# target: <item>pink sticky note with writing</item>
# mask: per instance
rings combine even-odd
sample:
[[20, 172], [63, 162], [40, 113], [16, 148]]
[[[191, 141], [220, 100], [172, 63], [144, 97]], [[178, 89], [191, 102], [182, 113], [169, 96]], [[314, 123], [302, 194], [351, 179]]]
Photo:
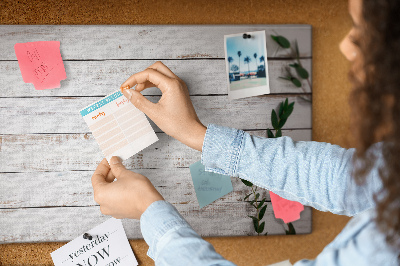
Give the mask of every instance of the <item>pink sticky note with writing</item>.
[[33, 83], [36, 90], [51, 89], [60, 87], [60, 81], [66, 79], [66, 74], [60, 51], [60, 41], [37, 41], [39, 42], [16, 43], [14, 47], [23, 79], [25, 83]]
[[301, 203], [287, 200], [274, 193], [270, 191], [270, 193], [271, 201], [275, 216], [276, 219], [280, 218], [281, 219], [286, 223], [292, 222], [297, 220], [300, 219], [300, 213], [304, 210], [304, 206]]

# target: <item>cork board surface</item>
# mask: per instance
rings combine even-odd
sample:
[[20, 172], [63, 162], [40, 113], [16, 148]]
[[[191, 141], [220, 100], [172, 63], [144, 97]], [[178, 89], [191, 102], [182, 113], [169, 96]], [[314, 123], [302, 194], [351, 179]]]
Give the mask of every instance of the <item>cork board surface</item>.
[[[0, 4], [0, 24], [168, 24], [311, 24], [313, 29], [313, 140], [327, 142], [349, 148], [353, 145], [352, 140], [348, 137], [350, 112], [348, 101], [351, 88], [347, 78], [349, 64], [339, 50], [338, 45], [352, 25], [347, 9], [347, 1], [309, 0], [299, 2], [294, 0], [282, 1], [275, 0], [265, 1], [186, 1], [182, 0], [160, 1], [142, 1], [138, 0], [102, 1], [95, 2], [87, 0], [46, 1], [32, 0], [3, 0]], [[304, 258], [314, 259], [342, 229], [350, 218], [313, 210], [313, 233], [308, 235], [253, 237], [234, 237], [206, 238], [221, 255], [239, 265], [264, 265], [288, 259], [293, 263]], [[35, 244], [10, 244], [0, 245], [0, 265], [52, 265], [50, 253], [66, 243], [37, 243]], [[140, 265], [154, 265], [153, 261], [146, 255], [148, 245], [142, 240], [130, 240], [131, 245]]]

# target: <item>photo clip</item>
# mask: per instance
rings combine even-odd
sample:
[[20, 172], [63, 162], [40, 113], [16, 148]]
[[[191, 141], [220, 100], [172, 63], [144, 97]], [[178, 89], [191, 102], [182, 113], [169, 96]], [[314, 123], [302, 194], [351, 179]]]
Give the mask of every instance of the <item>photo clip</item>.
[[249, 34], [244, 33], [243, 36], [244, 39], [250, 39], [251, 37], [251, 35]]
[[93, 238], [93, 236], [88, 233], [84, 233], [83, 236], [84, 239], [92, 240]]

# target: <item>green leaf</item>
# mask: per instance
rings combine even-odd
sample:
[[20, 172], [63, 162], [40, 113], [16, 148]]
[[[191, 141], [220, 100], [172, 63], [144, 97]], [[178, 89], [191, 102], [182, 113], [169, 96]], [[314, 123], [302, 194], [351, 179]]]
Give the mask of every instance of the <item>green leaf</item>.
[[255, 201], [257, 201], [260, 195], [258, 192], [255, 197]]
[[293, 84], [297, 87], [301, 87], [301, 83], [297, 78], [293, 77], [292, 76], [291, 80]]
[[283, 106], [284, 108], [283, 104], [284, 106], [283, 102], [282, 102], [279, 107], [279, 116], [280, 118], [282, 114], [284, 110]]
[[290, 47], [290, 43], [285, 37], [281, 36], [277, 36], [271, 35], [271, 38], [275, 41], [283, 48], [288, 48]]
[[264, 205], [261, 209], [259, 213], [259, 220], [263, 219], [264, 215], [268, 205], [266, 205], [268, 204]]
[[253, 219], [253, 225], [256, 233], [257, 231], [258, 233], [258, 220], [257, 219]]
[[263, 232], [265, 224], [265, 222], [262, 222], [259, 226], [257, 232], [258, 234], [259, 232], [259, 234]]
[[266, 236], [268, 233], [267, 231], [264, 235]]
[[288, 108], [293, 108], [293, 107], [295, 103], [296, 102], [293, 102], [289, 104]]
[[281, 119], [286, 119], [287, 121], [287, 119], [291, 114], [292, 113], [294, 108], [292, 104], [287, 108], [287, 111], [282, 115]]
[[298, 68], [300, 65], [296, 63], [292, 64], [289, 64], [289, 66], [294, 68]]
[[288, 106], [288, 98], [286, 98], [285, 101], [284, 106], [284, 110], [287, 110]]
[[296, 38], [295, 42], [295, 46], [296, 56], [299, 61], [299, 56], [300, 58], [299, 53], [299, 52], [297, 40]]
[[267, 132], [268, 138], [275, 138], [273, 132], [269, 129], [267, 129]]
[[284, 230], [286, 231], [286, 235], [296, 235], [296, 232], [294, 227], [292, 223], [288, 223], [287, 226], [288, 224], [288, 229], [290, 230]]
[[257, 221], [258, 219], [254, 216], [252, 216], [248, 215], [248, 217], [252, 218], [252, 219]]
[[264, 203], [266, 199], [265, 198], [257, 205], [257, 209], [259, 209]]
[[288, 77], [290, 76], [286, 77], [278, 77], [285, 80], [291, 81], [292, 77]]
[[282, 119], [279, 121], [278, 128], [279, 130], [283, 127], [287, 120], [288, 119]]
[[272, 110], [271, 119], [272, 125], [274, 128], [276, 130], [278, 126], [278, 120], [277, 115], [274, 109]]
[[242, 200], [244, 200], [248, 199], [251, 194], [251, 193], [247, 195], [246, 195], [244, 199]]
[[309, 74], [307, 70], [300, 66], [296, 68], [296, 71], [299, 76], [303, 79], [307, 79], [309, 76]]
[[241, 180], [245, 185], [250, 187], [254, 185], [249, 181], [242, 179]]
[[276, 134], [277, 139], [278, 137], [282, 137], [282, 134], [281, 129], [278, 129], [277, 133]]
[[253, 204], [254, 204], [255, 200], [254, 198], [250, 203], [250, 205], [251, 205], [256, 208]]

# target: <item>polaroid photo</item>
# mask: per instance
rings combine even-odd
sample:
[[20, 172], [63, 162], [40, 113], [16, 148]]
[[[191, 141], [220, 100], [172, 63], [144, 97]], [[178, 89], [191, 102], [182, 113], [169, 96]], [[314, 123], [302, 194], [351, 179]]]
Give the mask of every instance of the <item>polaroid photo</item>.
[[261, 95], [270, 93], [266, 46], [265, 31], [257, 31], [253, 32], [249, 32], [229, 35], [224, 35], [226, 68], [228, 83], [228, 96], [229, 100]]

